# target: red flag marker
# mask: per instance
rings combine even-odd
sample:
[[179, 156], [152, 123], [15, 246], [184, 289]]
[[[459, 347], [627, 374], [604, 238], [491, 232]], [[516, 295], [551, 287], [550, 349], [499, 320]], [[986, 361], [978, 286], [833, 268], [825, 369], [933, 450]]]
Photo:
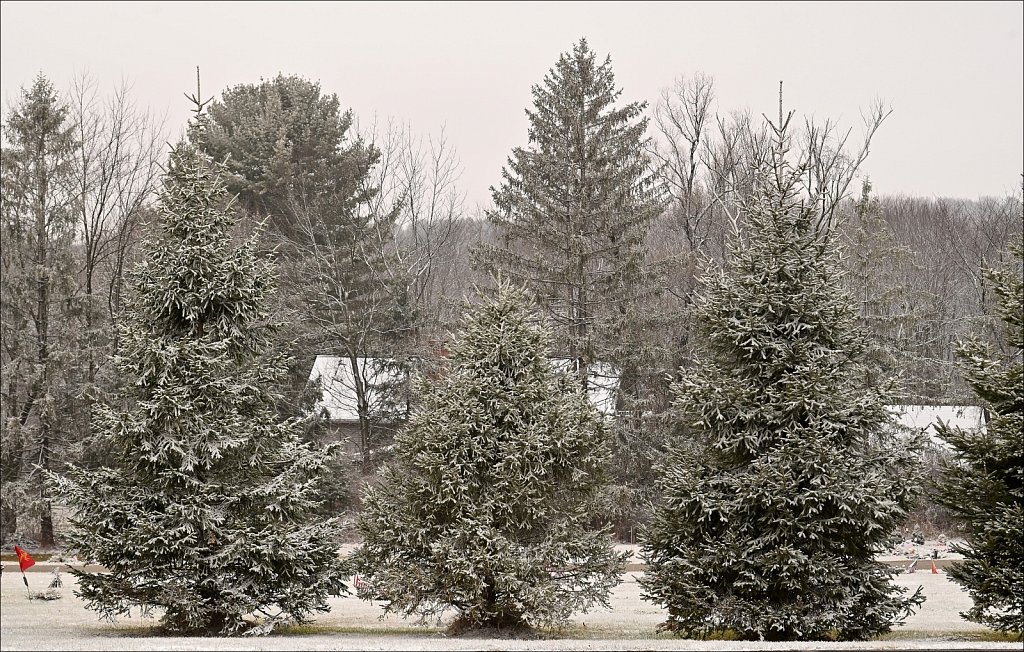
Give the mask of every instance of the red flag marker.
[[934, 574], [938, 574], [938, 570], [933, 560], [931, 563], [931, 573]]
[[25, 573], [26, 570], [35, 564], [35, 562], [29, 554], [18, 546], [15, 546], [14, 550], [18, 557], [20, 567], [23, 579], [23, 582], [29, 595], [29, 599], [31, 599], [31, 594]]
[[21, 572], [24, 573], [29, 568], [35, 564], [35, 562], [29, 553], [17, 546], [13, 547], [18, 558]]

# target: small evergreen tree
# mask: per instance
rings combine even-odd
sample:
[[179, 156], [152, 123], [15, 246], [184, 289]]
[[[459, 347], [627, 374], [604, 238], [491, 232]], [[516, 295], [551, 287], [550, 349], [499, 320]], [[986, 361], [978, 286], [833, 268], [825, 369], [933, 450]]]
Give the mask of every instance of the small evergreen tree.
[[984, 431], [971, 431], [940, 425], [938, 434], [954, 448], [957, 457], [945, 466], [943, 484], [936, 498], [966, 522], [968, 534], [968, 544], [952, 548], [964, 554], [965, 559], [947, 569], [947, 574], [970, 592], [974, 604], [963, 616], [969, 620], [1003, 631], [1024, 632], [1024, 448], [1024, 370], [1021, 363], [1024, 346], [1024, 283], [1021, 278], [1022, 249], [1018, 246], [1011, 249], [1017, 261], [1013, 268], [986, 272], [999, 299], [998, 315], [1005, 325], [1005, 335], [1009, 350], [1008, 361], [999, 363], [990, 348], [974, 338], [961, 345], [958, 353], [968, 382], [986, 408], [988, 421]]
[[316, 497], [318, 476], [331, 451], [313, 449], [299, 441], [300, 422], [278, 419], [272, 387], [282, 374], [285, 362], [267, 350], [273, 330], [266, 307], [273, 280], [273, 267], [255, 254], [255, 239], [233, 246], [231, 231], [234, 221], [228, 205], [222, 169], [192, 147], [181, 143], [172, 151], [161, 197], [161, 235], [144, 245], [147, 257], [134, 272], [135, 295], [122, 322], [122, 355], [115, 361], [124, 383], [123, 395], [96, 410], [94, 430], [109, 439], [118, 464], [98, 470], [69, 469], [65, 476], [49, 476], [74, 513], [68, 542], [82, 557], [107, 567], [108, 573], [77, 572], [79, 595], [105, 618], [129, 614], [132, 607], [161, 609], [163, 624], [169, 631], [229, 635], [246, 632], [265, 633], [281, 622], [302, 622], [311, 612], [327, 610], [326, 597], [345, 590], [333, 521], [320, 519]]
[[594, 499], [604, 480], [609, 454], [608, 428], [575, 379], [555, 371], [547, 358], [549, 334], [526, 308], [524, 293], [501, 284], [495, 297], [468, 316], [451, 349], [450, 362], [441, 379], [421, 383], [422, 403], [396, 439], [396, 459], [384, 468], [379, 483], [366, 491], [359, 527], [365, 541], [354, 557], [372, 588], [370, 597], [387, 601], [386, 611], [431, 617], [453, 608], [458, 615], [453, 629], [480, 627], [508, 628], [559, 623], [576, 611], [607, 602], [608, 591], [617, 583], [625, 561], [614, 551], [606, 531], [589, 527], [599, 507]]
[[897, 572], [875, 559], [905, 516], [917, 489], [920, 440], [900, 441], [891, 423], [885, 386], [864, 387], [865, 338], [856, 328], [851, 298], [842, 291], [835, 235], [822, 226], [820, 202], [800, 192], [803, 165], [787, 163], [787, 121], [776, 128], [770, 155], [758, 170], [754, 192], [745, 203], [744, 233], [734, 237], [724, 271], [705, 273], [695, 310], [698, 327], [704, 336], [705, 355], [673, 386], [681, 430], [663, 466], [662, 499], [642, 544], [649, 570], [641, 581], [644, 597], [667, 608], [669, 618], [662, 627], [687, 636], [729, 629], [742, 639], [863, 639], [888, 630], [923, 600], [918, 593], [908, 598], [888, 580]]

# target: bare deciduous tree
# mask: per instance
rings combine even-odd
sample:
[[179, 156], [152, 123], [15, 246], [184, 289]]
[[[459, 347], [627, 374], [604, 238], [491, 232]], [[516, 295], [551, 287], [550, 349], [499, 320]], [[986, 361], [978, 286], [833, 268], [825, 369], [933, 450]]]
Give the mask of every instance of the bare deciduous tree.
[[410, 125], [389, 120], [384, 126], [374, 122], [362, 136], [380, 151], [382, 158], [367, 181], [381, 190], [370, 205], [373, 213], [382, 214], [389, 210], [397, 210], [394, 233], [395, 264], [401, 267], [400, 273], [410, 280], [409, 296], [417, 317], [409, 344], [421, 353], [443, 328], [445, 301], [464, 288], [456, 272], [460, 235], [459, 225], [465, 215], [465, 194], [458, 183], [462, 173], [461, 163], [443, 128], [437, 137], [414, 134]]
[[383, 128], [375, 124], [359, 135], [358, 142], [374, 154], [374, 163], [359, 182], [361, 202], [345, 215], [332, 213], [330, 204], [321, 204], [316, 197], [292, 198], [288, 209], [294, 217], [294, 235], [288, 245], [295, 258], [285, 282], [302, 294], [296, 314], [311, 327], [309, 337], [320, 350], [335, 352], [346, 360], [351, 372], [351, 388], [360, 423], [356, 448], [365, 472], [372, 467], [374, 452], [395, 416], [391, 408], [402, 403], [400, 386], [384, 388], [392, 397], [384, 402], [371, 400], [371, 393], [382, 394], [376, 384], [381, 377], [395, 377], [364, 361], [376, 357], [406, 369], [410, 357], [424, 355], [437, 333], [446, 291], [455, 280], [456, 248], [464, 196], [456, 185], [462, 168], [443, 131], [438, 139], [414, 135], [412, 129], [389, 121]]
[[[740, 203], [750, 192], [750, 172], [764, 159], [768, 135], [763, 122], [753, 119], [749, 112], [718, 113], [715, 104], [714, 82], [710, 77], [699, 73], [691, 77], [679, 77], [672, 88], [663, 90], [655, 111], [656, 134], [650, 152], [673, 199], [669, 213], [672, 225], [683, 232], [688, 250], [719, 258], [723, 233], [729, 228], [741, 228], [737, 211]], [[819, 123], [807, 118], [795, 152], [796, 162], [805, 171], [801, 189], [808, 201], [818, 204], [821, 209], [819, 229], [828, 230], [834, 227], [836, 209], [848, 195], [850, 186], [868, 155], [873, 136], [892, 111], [877, 100], [863, 116], [863, 133], [855, 152], [851, 128], [843, 132], [832, 119]], [[779, 123], [792, 118], [782, 114], [781, 82]]]
[[137, 107], [131, 96], [131, 85], [122, 81], [107, 98], [101, 98], [95, 81], [84, 72], [73, 80], [70, 96], [71, 117], [80, 146], [77, 151], [74, 178], [80, 247], [81, 283], [85, 305], [83, 311], [87, 361], [86, 383], [95, 385], [98, 368], [117, 349], [116, 328], [124, 282], [124, 274], [145, 206], [156, 188], [165, 138], [164, 121]]
[[998, 322], [990, 317], [993, 299], [983, 278], [982, 269], [1000, 266], [1010, 244], [1021, 241], [1021, 194], [1001, 198], [985, 197], [975, 200], [897, 196], [880, 197], [879, 209], [896, 242], [912, 252], [911, 263], [903, 272], [902, 284], [929, 299], [914, 308], [920, 313], [910, 336], [915, 357], [920, 364], [908, 372], [911, 388], [919, 400], [942, 402], [969, 400], [971, 395], [956, 370], [954, 362], [954, 344], [968, 333], [984, 334], [992, 345], [999, 347]]
[[351, 366], [360, 432], [356, 444], [364, 470], [369, 471], [376, 437], [376, 414], [371, 414], [369, 396], [372, 373], [360, 360], [367, 357], [388, 357], [392, 347], [407, 336], [410, 318], [405, 299], [409, 283], [398, 269], [392, 235], [395, 211], [378, 214], [364, 204], [342, 218], [312, 199], [292, 198], [289, 207], [294, 227], [290, 245], [294, 258], [282, 268], [282, 283], [295, 294], [289, 304], [310, 332], [309, 337], [317, 348], [341, 355]]
[[[870, 152], [870, 145], [876, 131], [893, 111], [877, 99], [866, 112], [862, 112], [863, 133], [857, 150], [851, 153], [848, 149], [853, 128], [842, 132], [835, 121], [827, 118], [824, 123], [816, 123], [811, 119], [806, 119], [802, 140], [802, 151], [800, 155], [806, 162], [804, 189], [810, 201], [818, 204], [820, 211], [819, 230], [832, 230], [835, 226], [836, 210], [849, 195], [850, 186]], [[780, 112], [781, 108], [781, 85], [780, 81]]]

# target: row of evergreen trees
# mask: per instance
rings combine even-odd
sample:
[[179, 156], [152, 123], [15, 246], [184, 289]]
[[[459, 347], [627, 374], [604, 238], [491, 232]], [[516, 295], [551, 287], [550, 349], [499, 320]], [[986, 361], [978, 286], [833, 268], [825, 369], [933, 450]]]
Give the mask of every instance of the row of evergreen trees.
[[[349, 561], [338, 558], [338, 524], [323, 506], [332, 450], [301, 441], [301, 420], [281, 420], [278, 389], [288, 361], [275, 351], [270, 303], [274, 273], [253, 239], [238, 243], [223, 168], [192, 143], [173, 149], [160, 200], [161, 220], [134, 275], [134, 294], [119, 331], [121, 392], [98, 409], [93, 427], [115, 456], [111, 467], [47, 475], [75, 514], [69, 540], [79, 554], [110, 569], [102, 574], [77, 572], [82, 597], [105, 617], [128, 613], [131, 608], [158, 609], [169, 631], [214, 634], [264, 633], [280, 623], [304, 621], [346, 590], [345, 577], [355, 570], [391, 612], [436, 616], [453, 609], [457, 628], [558, 624], [576, 611], [605, 603], [623, 568], [603, 520], [613, 452], [612, 428], [587, 400], [586, 380], [557, 373], [547, 359], [554, 341], [584, 362], [607, 358], [619, 362], [641, 418], [650, 380], [640, 357], [613, 357], [641, 333], [619, 329], [645, 287], [637, 246], [659, 202], [635, 157], [639, 135], [635, 106], [599, 122], [608, 142], [630, 146], [596, 148], [584, 128], [593, 119], [562, 109], [530, 115], [531, 133], [566, 134], [563, 145], [584, 167], [574, 172], [554, 165], [564, 159], [541, 147], [517, 150], [495, 202], [512, 239], [542, 225], [549, 248], [522, 249], [515, 260], [494, 259], [525, 291], [499, 281], [495, 297], [469, 311], [438, 378], [421, 380], [416, 413], [395, 440], [395, 457], [368, 492], [358, 521], [364, 544]], [[890, 582], [892, 572], [875, 560], [919, 493], [920, 439], [896, 433], [885, 408], [893, 390], [865, 370], [866, 341], [842, 285], [836, 232], [822, 216], [821, 199], [801, 183], [811, 162], [791, 152], [788, 122], [780, 116], [765, 156], [757, 162], [724, 267], [711, 266], [701, 280], [695, 312], [702, 336], [698, 355], [673, 383], [671, 446], [656, 468], [661, 498], [643, 538], [644, 596], [669, 611], [666, 627], [689, 637], [728, 630], [746, 639], [862, 639], [885, 632], [923, 601], [919, 593], [907, 597]], [[1021, 629], [1019, 559], [1021, 502], [1020, 361], [1000, 369], [974, 347], [972, 378], [994, 416], [984, 434], [948, 434], [967, 454], [946, 497], [950, 507], [968, 515], [975, 534], [958, 577], [977, 597], [971, 617], [1004, 629]], [[547, 90], [583, 78], [598, 113], [616, 97], [609, 74], [583, 43], [561, 59]], [[1019, 359], [1021, 315], [1020, 283], [1004, 276], [999, 287]], [[562, 337], [560, 342], [531, 310], [533, 297], [541, 297]], [[559, 278], [542, 273], [560, 260], [566, 263]]]
[[[559, 624], [575, 611], [605, 603], [624, 566], [599, 518], [611, 454], [609, 425], [590, 404], [578, 379], [556, 372], [547, 360], [552, 336], [533, 314], [527, 294], [499, 281], [495, 296], [468, 313], [440, 379], [422, 381], [418, 410], [396, 441], [397, 455], [367, 494], [359, 525], [365, 542], [350, 561], [337, 555], [337, 525], [320, 507], [330, 449], [317, 450], [299, 440], [296, 421], [278, 418], [274, 388], [285, 363], [270, 350], [274, 323], [266, 309], [274, 275], [251, 239], [235, 245], [223, 169], [194, 147], [183, 143], [173, 150], [161, 199], [160, 232], [145, 245], [147, 258], [134, 272], [135, 295], [121, 327], [123, 393], [98, 412], [95, 425], [117, 456], [113, 467], [49, 474], [56, 490], [74, 510], [71, 546], [110, 572], [76, 574], [87, 604], [109, 618], [138, 607], [157, 610], [171, 631], [227, 634], [268, 631], [280, 623], [305, 621], [345, 589], [344, 576], [357, 570], [389, 611], [430, 616], [454, 609], [458, 628]], [[865, 639], [888, 630], [923, 600], [892, 585], [891, 572], [874, 559], [911, 506], [919, 485], [914, 468], [920, 442], [892, 431], [885, 387], [867, 383], [862, 360], [867, 345], [839, 283], [837, 241], [820, 227], [818, 203], [801, 192], [802, 162], [789, 159], [787, 122], [780, 122], [745, 211], [744, 229], [733, 236], [727, 267], [704, 274], [698, 306], [704, 353], [673, 386], [676, 435], [659, 469], [664, 497], [643, 540], [649, 570], [642, 583], [646, 598], [668, 609], [667, 629], [691, 636], [729, 629], [745, 639]], [[977, 596], [972, 617], [1002, 629], [1020, 629], [1019, 537], [1020, 531], [1020, 362], [1002, 369], [975, 352], [973, 378], [994, 415], [986, 432], [949, 437], [968, 454], [957, 477], [970, 492], [949, 491], [949, 504], [970, 514], [974, 538], [958, 578]], [[1020, 351], [1020, 281], [1002, 278], [1003, 316]]]

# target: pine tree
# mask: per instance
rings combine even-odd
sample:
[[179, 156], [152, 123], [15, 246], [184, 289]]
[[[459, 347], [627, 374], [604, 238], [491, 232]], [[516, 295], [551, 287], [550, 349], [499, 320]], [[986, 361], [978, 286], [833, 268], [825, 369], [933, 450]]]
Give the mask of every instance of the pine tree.
[[601, 63], [583, 38], [561, 57], [539, 85], [533, 86], [533, 109], [527, 109], [529, 146], [512, 150], [500, 189], [492, 189], [495, 207], [486, 217], [496, 228], [500, 246], [483, 245], [474, 254], [476, 265], [529, 287], [553, 325], [553, 344], [559, 356], [574, 360], [580, 384], [588, 384], [587, 372], [597, 363], [611, 364], [619, 375], [619, 410], [630, 415], [615, 422], [613, 491], [624, 506], [613, 511], [633, 520], [651, 487], [637, 485], [639, 475], [628, 472], [645, 468], [652, 451], [658, 448], [663, 436], [650, 417], [654, 408], [648, 398], [663, 389], [664, 365], [649, 333], [657, 327], [657, 298], [665, 269], [649, 260], [648, 235], [651, 225], [666, 207], [666, 198], [648, 161], [647, 118], [642, 116], [647, 103], [638, 102], [616, 105], [623, 92], [616, 87], [610, 56]]
[[617, 90], [609, 56], [600, 66], [584, 38], [568, 53], [563, 54], [541, 84], [533, 87], [534, 109], [528, 110], [530, 147], [513, 149], [499, 190], [492, 189], [496, 208], [486, 216], [498, 229], [502, 247], [483, 246], [475, 255], [479, 265], [529, 287], [538, 296], [541, 308], [548, 312], [555, 329], [555, 345], [570, 358], [577, 361], [581, 379], [595, 361], [613, 362], [624, 341], [643, 329], [632, 306], [652, 288], [653, 269], [645, 263], [645, 240], [650, 223], [665, 206], [645, 155], [647, 118], [641, 117], [645, 104], [637, 101], [617, 108], [614, 104], [623, 91]]
[[107, 567], [109, 573], [76, 572], [80, 596], [106, 619], [129, 614], [132, 607], [161, 610], [161, 622], [169, 631], [229, 635], [246, 632], [265, 633], [281, 622], [303, 622], [311, 612], [327, 610], [326, 597], [345, 590], [333, 521], [321, 519], [315, 497], [318, 478], [331, 450], [314, 450], [299, 441], [300, 422], [279, 420], [271, 387], [281, 376], [284, 362], [267, 349], [274, 327], [267, 307], [273, 281], [273, 266], [257, 256], [255, 238], [235, 246], [230, 232], [235, 221], [228, 205], [222, 169], [189, 145], [179, 144], [171, 153], [160, 202], [160, 237], [144, 243], [145, 259], [134, 272], [135, 294], [122, 321], [122, 353], [115, 363], [125, 385], [123, 394], [97, 409], [93, 430], [110, 441], [118, 464], [97, 470], [71, 468], [65, 476], [49, 476], [74, 513], [68, 540], [79, 555]]
[[359, 527], [365, 541], [354, 557], [372, 587], [371, 598], [386, 600], [385, 610], [431, 617], [453, 608], [458, 615], [452, 629], [483, 627], [510, 628], [561, 623], [573, 612], [606, 603], [609, 590], [617, 583], [625, 561], [613, 551], [607, 532], [589, 527], [599, 507], [595, 498], [603, 482], [609, 451], [607, 427], [574, 378], [555, 371], [547, 358], [549, 335], [525, 306], [525, 293], [501, 284], [496, 296], [467, 316], [452, 348], [448, 367], [438, 381], [421, 381], [422, 403], [396, 439], [396, 459], [384, 468], [379, 483], [366, 491]]
[[67, 105], [47, 79], [40, 74], [6, 118], [2, 159], [2, 202], [0, 264], [0, 428], [2, 481], [0, 485], [0, 535], [36, 538], [40, 546], [51, 547], [55, 544], [50, 497], [37, 469], [57, 468], [70, 457], [73, 437], [84, 411], [78, 397], [77, 358], [83, 348], [78, 327], [82, 307], [78, 292], [72, 246], [76, 235], [72, 182], [75, 154], [79, 147]]
[[968, 590], [975, 604], [963, 616], [968, 619], [1002, 631], [1024, 632], [1024, 490], [1024, 371], [1022, 361], [1024, 346], [1024, 284], [1021, 277], [1022, 250], [1019, 245], [1011, 249], [1017, 263], [1011, 268], [985, 273], [999, 299], [998, 315], [1005, 325], [1005, 337], [1009, 350], [1009, 358], [1001, 363], [990, 347], [973, 338], [960, 345], [958, 353], [967, 381], [986, 408], [988, 419], [984, 431], [967, 431], [940, 425], [938, 434], [954, 448], [957, 457], [945, 467], [945, 476], [937, 499], [966, 522], [968, 534], [968, 544], [952, 548], [964, 554], [964, 560], [946, 569], [949, 576]]
[[230, 173], [226, 179], [229, 191], [237, 194], [242, 207], [255, 214], [268, 217], [269, 229], [277, 235], [292, 236], [295, 225], [294, 205], [316, 199], [323, 202], [330, 197], [333, 210], [343, 214], [360, 201], [367, 171], [379, 157], [379, 153], [359, 140], [352, 141], [349, 133], [353, 119], [351, 111], [343, 111], [336, 94], [322, 94], [319, 84], [297, 76], [280, 74], [270, 80], [261, 80], [259, 84], [240, 84], [224, 90], [220, 100], [214, 100], [191, 126], [189, 139], [215, 160], [225, 160]]
[[888, 630], [923, 599], [889, 583], [894, 571], [875, 559], [906, 515], [919, 484], [919, 439], [904, 440], [892, 429], [885, 386], [864, 387], [865, 337], [854, 327], [856, 313], [842, 288], [835, 235], [821, 225], [820, 203], [800, 189], [804, 162], [788, 163], [787, 120], [775, 129], [770, 155], [758, 170], [754, 194], [745, 202], [744, 233], [734, 235], [724, 269], [704, 274], [695, 308], [697, 325], [704, 339], [704, 353], [674, 386], [680, 430], [662, 467], [662, 500], [642, 543], [649, 570], [641, 581], [644, 597], [667, 608], [669, 617], [662, 628], [697, 637], [728, 629], [743, 639], [863, 639]]
[[[311, 407], [305, 392], [312, 352], [342, 355], [353, 363], [360, 357], [393, 357], [409, 337], [415, 319], [409, 305], [407, 264], [399, 262], [396, 253], [398, 207], [381, 198], [375, 170], [381, 163], [382, 152], [352, 132], [353, 113], [342, 109], [337, 95], [322, 92], [319, 84], [293, 75], [279, 75], [273, 79], [227, 88], [194, 123], [188, 137], [215, 160], [225, 160], [231, 173], [226, 180], [230, 192], [237, 192], [240, 206], [249, 214], [268, 219], [265, 237], [275, 241], [274, 255], [281, 261], [277, 310], [292, 315], [289, 326], [281, 331], [276, 346], [288, 350], [293, 359], [281, 412], [288, 414], [306, 413]], [[358, 448], [364, 472], [371, 470], [373, 453], [388, 430], [382, 416], [360, 410]], [[366, 406], [366, 387], [360, 382], [354, 387], [359, 405]], [[310, 437], [327, 435], [321, 426], [310, 430]]]

